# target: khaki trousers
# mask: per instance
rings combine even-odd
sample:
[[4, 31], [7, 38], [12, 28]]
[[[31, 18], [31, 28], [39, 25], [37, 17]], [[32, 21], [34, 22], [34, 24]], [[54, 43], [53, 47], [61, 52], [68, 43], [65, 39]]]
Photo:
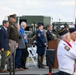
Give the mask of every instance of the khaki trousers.
[[12, 52], [16, 53], [16, 48], [15, 50], [16, 46], [16, 41], [9, 39], [10, 46], [9, 50], [10, 48], [11, 53], [14, 53]]
[[[11, 62], [11, 66], [12, 66], [13, 58], [12, 54], [14, 53], [15, 56], [16, 52], [16, 41], [9, 39], [10, 47], [9, 49], [11, 53], [10, 57], [11, 55], [11, 60], [10, 58]], [[10, 62], [8, 62], [8, 68], [9, 70], [9, 66]], [[14, 59], [15, 59], [15, 58], [14, 57]], [[15, 62], [15, 61], [14, 60], [14, 62]]]

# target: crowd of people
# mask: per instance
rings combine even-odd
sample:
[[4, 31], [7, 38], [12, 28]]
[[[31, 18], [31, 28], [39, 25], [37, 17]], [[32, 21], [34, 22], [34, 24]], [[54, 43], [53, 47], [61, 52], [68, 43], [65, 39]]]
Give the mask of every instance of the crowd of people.
[[[27, 46], [27, 41], [28, 43], [27, 38], [27, 36], [25, 32], [25, 29], [27, 25], [26, 22], [21, 22], [21, 25], [18, 25], [16, 22], [16, 17], [17, 19], [16, 14], [11, 14], [13, 15], [9, 15], [9, 21], [7, 20], [3, 20], [2, 25], [2, 27], [0, 29], [0, 51], [1, 59], [0, 68], [0, 72], [8, 72], [10, 69], [10, 64], [9, 66], [10, 63], [7, 58], [6, 55], [8, 50], [10, 51], [11, 61], [12, 63], [13, 61], [12, 53], [16, 54], [15, 55], [15, 70], [29, 69], [26, 67], [26, 59], [28, 55]], [[5, 64], [7, 63], [7, 70], [3, 69], [5, 68]], [[6, 60], [7, 59], [7, 62]], [[11, 65], [12, 67], [12, 64]]]
[[[27, 34], [25, 32], [26, 26], [27, 28], [27, 23], [23, 21], [22, 21], [20, 25], [16, 23], [17, 16], [15, 15], [17, 14], [13, 14], [8, 16], [9, 18], [9, 20], [3, 20], [2, 25], [2, 27], [0, 29], [0, 51], [1, 59], [0, 68], [0, 72], [8, 72], [10, 69], [10, 61], [9, 63], [7, 56], [6, 58], [7, 51], [10, 51], [11, 61], [12, 63], [13, 61], [12, 53], [14, 53], [15, 57], [15, 70], [19, 70], [28, 69], [26, 66], [26, 61], [29, 54], [28, 55], [27, 47], [28, 41]], [[45, 35], [43, 31], [44, 24], [41, 22], [39, 22], [37, 27], [36, 34], [36, 39], [37, 45], [36, 43], [37, 47], [38, 61], [37, 60], [38, 64], [38, 68], [44, 68], [43, 60], [45, 52], [45, 47], [47, 47], [47, 41]], [[52, 34], [52, 25], [50, 25], [49, 27], [48, 25], [48, 30], [46, 34], [49, 42], [50, 39], [51, 40], [55, 39], [54, 38]], [[5, 71], [4, 67], [5, 69], [5, 64], [7, 64], [7, 68]], [[7, 58], [7, 62], [6, 60]], [[12, 64], [11, 65], [12, 67]]]
[[[11, 62], [13, 61], [12, 59], [13, 58], [12, 55], [13, 52], [15, 55], [15, 70], [20, 70], [29, 69], [26, 66], [26, 61], [29, 54], [28, 53], [27, 47], [28, 41], [27, 34], [25, 32], [26, 26], [27, 28], [27, 23], [23, 21], [22, 21], [20, 25], [16, 23], [16, 14], [12, 14], [14, 15], [9, 15], [9, 21], [7, 20], [3, 20], [2, 25], [2, 27], [0, 29], [0, 51], [1, 59], [0, 68], [0, 72], [8, 72], [10, 68], [9, 69], [9, 64], [10, 62], [8, 62], [8, 58], [6, 58], [6, 52], [9, 50], [11, 52], [10, 57], [11, 55]], [[76, 32], [75, 28], [67, 28], [63, 27], [65, 28], [60, 28], [62, 29], [58, 31], [60, 41], [59, 39], [59, 41], [57, 50], [57, 54], [59, 71], [58, 75], [69, 75], [73, 74], [76, 68], [76, 45], [75, 47], [76, 43]], [[53, 30], [52, 25], [48, 25], [47, 28], [47, 30], [46, 35], [43, 30], [44, 24], [45, 23], [40, 22], [36, 25], [39, 25], [37, 26], [36, 35], [36, 41], [37, 51], [38, 57], [37, 64], [38, 68], [45, 68], [45, 65], [43, 64], [43, 60], [45, 53], [45, 49], [48, 48], [48, 44], [47, 42], [55, 39], [55, 36], [52, 31]], [[6, 62], [7, 64], [7, 70], [4, 69]], [[51, 75], [51, 73], [49, 74]]]

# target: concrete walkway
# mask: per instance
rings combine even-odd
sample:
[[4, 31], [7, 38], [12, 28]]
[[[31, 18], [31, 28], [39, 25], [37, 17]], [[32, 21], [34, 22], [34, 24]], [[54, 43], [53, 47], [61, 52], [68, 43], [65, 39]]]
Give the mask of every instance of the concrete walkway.
[[[32, 66], [30, 67], [29, 68], [29, 69], [22, 70], [18, 71], [15, 71], [15, 74], [18, 75], [46, 75], [47, 74], [49, 70], [48, 67], [47, 67], [43, 69]], [[9, 75], [9, 73], [0, 73], [0, 75]], [[52, 72], [53, 73], [57, 72], [58, 70], [57, 69], [53, 69]]]

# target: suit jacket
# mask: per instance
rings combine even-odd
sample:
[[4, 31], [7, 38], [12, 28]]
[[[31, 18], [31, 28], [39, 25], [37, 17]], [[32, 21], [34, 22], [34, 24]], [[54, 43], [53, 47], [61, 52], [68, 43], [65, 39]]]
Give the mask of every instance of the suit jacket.
[[8, 34], [7, 29], [6, 31], [4, 27], [3, 26], [0, 30], [0, 51], [2, 47], [3, 48], [5, 49], [3, 50], [8, 50], [9, 48], [9, 43]]
[[18, 44], [18, 49], [22, 49], [26, 48], [25, 43], [23, 37], [19, 31], [19, 35]]
[[46, 43], [46, 39], [43, 32], [42, 31], [38, 29], [36, 32], [36, 36], [37, 46], [40, 47], [45, 47], [44, 43]]
[[47, 42], [48, 41], [54, 40], [54, 36], [52, 34], [48, 29], [46, 33], [47, 38]]

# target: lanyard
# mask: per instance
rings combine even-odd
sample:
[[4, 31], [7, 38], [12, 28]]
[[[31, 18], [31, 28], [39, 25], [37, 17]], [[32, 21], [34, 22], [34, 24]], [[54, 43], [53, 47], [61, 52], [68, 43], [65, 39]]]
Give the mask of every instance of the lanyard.
[[68, 41], [64, 40], [68, 45], [72, 48], [72, 46]]

